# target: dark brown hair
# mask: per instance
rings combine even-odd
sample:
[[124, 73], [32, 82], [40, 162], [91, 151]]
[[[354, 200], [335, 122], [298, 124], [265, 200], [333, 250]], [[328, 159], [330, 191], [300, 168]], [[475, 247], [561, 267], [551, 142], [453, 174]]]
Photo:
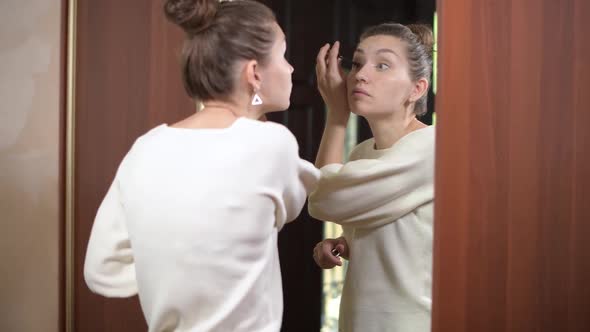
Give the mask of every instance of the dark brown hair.
[[238, 60], [256, 60], [262, 65], [266, 64], [275, 38], [272, 26], [276, 19], [274, 13], [267, 7], [259, 2], [248, 0], [219, 1], [215, 0], [166, 0], [164, 7], [164, 11], [168, 19], [182, 28], [187, 33], [181, 57], [181, 63], [184, 86], [188, 94], [191, 98], [204, 101], [216, 99], [225, 100], [233, 92], [236, 79], [235, 65]]
[[[414, 81], [424, 78], [431, 82], [432, 66], [432, 59], [434, 43], [434, 38], [432, 30], [427, 25], [419, 24], [413, 24], [406, 26], [396, 23], [385, 23], [370, 27], [363, 32], [360, 39], [361, 41], [368, 37], [380, 35], [386, 35], [396, 37], [405, 42], [407, 46], [406, 49], [406, 54], [408, 61], [410, 78]], [[416, 104], [414, 112], [418, 115], [424, 115], [427, 111], [427, 92], [416, 102]]]

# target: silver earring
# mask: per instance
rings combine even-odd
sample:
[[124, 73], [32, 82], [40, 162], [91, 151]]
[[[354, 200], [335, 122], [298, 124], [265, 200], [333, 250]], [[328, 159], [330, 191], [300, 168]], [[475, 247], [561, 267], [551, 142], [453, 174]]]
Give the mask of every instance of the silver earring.
[[255, 106], [257, 105], [261, 105], [263, 102], [259, 95], [256, 93], [253, 98], [251, 104]]

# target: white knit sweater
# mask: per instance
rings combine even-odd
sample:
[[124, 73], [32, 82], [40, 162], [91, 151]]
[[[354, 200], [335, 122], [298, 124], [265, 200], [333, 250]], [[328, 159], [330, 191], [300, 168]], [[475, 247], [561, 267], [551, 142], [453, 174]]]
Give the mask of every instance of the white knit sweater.
[[430, 330], [432, 270], [434, 151], [435, 132], [433, 126], [413, 131], [405, 136], [388, 149], [375, 150], [373, 138], [358, 145], [351, 154], [350, 161], [345, 164], [330, 164], [321, 169], [322, 174], [317, 188], [309, 197], [309, 213], [316, 218], [341, 224], [350, 250], [349, 262], [341, 301], [340, 320], [340, 331], [369, 332], [425, 332]]
[[138, 293], [150, 331], [280, 331], [283, 305], [281, 279], [277, 247], [277, 233], [284, 225], [298, 216], [308, 193], [319, 179], [319, 171], [311, 164], [299, 158], [297, 142], [289, 130], [280, 125], [239, 118], [229, 129], [180, 129], [162, 125], [139, 138], [122, 162], [114, 180], [98, 211], [89, 241], [84, 268], [85, 281], [92, 291], [110, 297], [127, 297]]

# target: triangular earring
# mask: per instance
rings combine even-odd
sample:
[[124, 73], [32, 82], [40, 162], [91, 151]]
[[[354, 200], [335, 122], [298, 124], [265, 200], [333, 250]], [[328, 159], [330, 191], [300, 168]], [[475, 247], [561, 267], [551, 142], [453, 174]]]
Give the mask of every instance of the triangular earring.
[[262, 100], [258, 94], [255, 94], [251, 103], [251, 104], [255, 106], [257, 105], [261, 105], [263, 103]]

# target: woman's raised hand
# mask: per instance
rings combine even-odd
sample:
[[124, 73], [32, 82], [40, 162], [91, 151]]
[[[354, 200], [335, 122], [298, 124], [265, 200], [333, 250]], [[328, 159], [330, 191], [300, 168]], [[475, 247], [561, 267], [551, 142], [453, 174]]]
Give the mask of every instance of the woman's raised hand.
[[330, 48], [330, 44], [326, 44], [319, 50], [316, 62], [316, 72], [318, 88], [322, 97], [328, 108], [328, 121], [335, 121], [346, 126], [350, 112], [348, 104], [346, 84], [346, 75], [340, 66], [338, 57], [340, 44], [337, 40]]

